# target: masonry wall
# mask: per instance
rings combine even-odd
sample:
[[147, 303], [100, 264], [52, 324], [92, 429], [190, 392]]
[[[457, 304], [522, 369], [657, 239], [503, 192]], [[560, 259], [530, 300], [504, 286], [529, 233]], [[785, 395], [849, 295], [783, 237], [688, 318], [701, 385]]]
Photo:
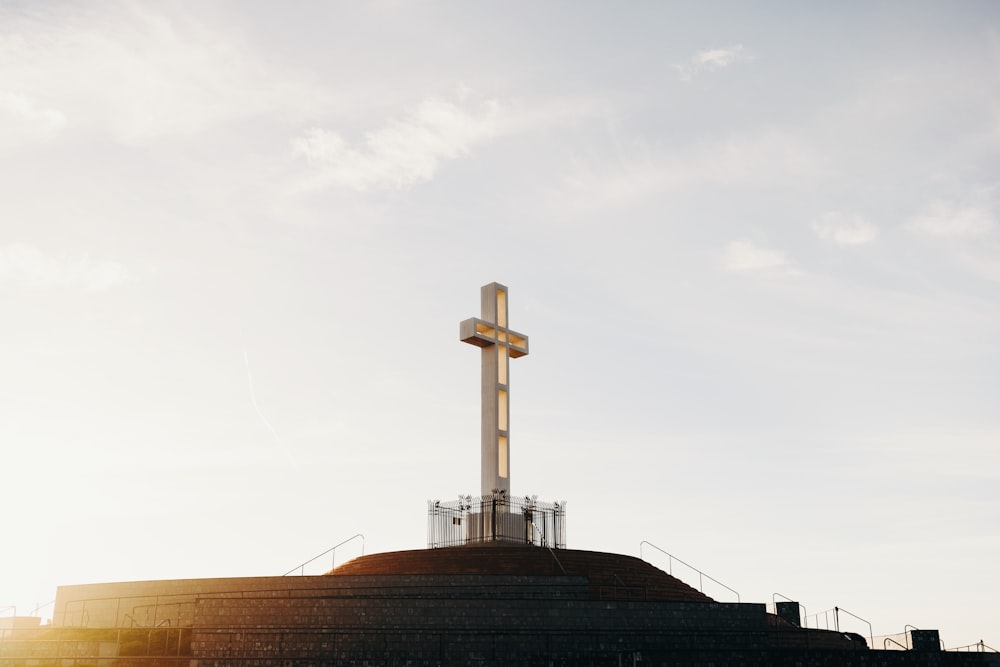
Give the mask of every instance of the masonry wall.
[[[55, 664], [112, 667], [316, 667], [320, 665], [541, 665], [548, 666], [632, 664], [641, 655], [640, 665], [782, 665], [812, 667], [831, 665], [961, 667], [1000, 666], [1000, 655], [836, 650], [825, 650], [823, 641], [843, 638], [835, 633], [794, 631], [815, 645], [781, 649], [761, 604], [596, 600], [584, 576], [446, 575], [421, 574], [243, 578], [135, 582], [61, 587], [57, 595], [54, 624], [44, 640], [0, 644], [0, 667], [29, 667]], [[83, 642], [88, 633], [105, 633], [102, 629], [117, 628], [101, 642]], [[111, 647], [125, 652], [111, 657]]]
[[[480, 585], [440, 587], [433, 577], [379, 577], [397, 580], [395, 586], [380, 586], [375, 593], [361, 582], [344, 589], [319, 595], [299, 591], [287, 596], [275, 591], [237, 597], [229, 595], [198, 599], [191, 653], [199, 659], [199, 667], [228, 664], [232, 659], [275, 660], [282, 658], [300, 661], [332, 659], [334, 664], [489, 664], [550, 664], [586, 664], [599, 658], [632, 651], [694, 650], [710, 642], [738, 651], [763, 651], [767, 640], [763, 605], [670, 603], [656, 602], [603, 602], [586, 598], [586, 582], [560, 587], [552, 595], [514, 596], [527, 582], [511, 582], [511, 588], [499, 594]], [[413, 596], [426, 588], [434, 593], [433, 597]]]

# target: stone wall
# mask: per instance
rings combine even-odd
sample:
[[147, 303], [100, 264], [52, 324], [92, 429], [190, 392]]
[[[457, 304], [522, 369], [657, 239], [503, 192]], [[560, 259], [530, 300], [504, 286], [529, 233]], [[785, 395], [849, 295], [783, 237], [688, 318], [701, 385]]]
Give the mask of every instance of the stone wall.
[[[778, 626], [761, 604], [678, 601], [600, 599], [589, 577], [580, 575], [344, 574], [334, 576], [241, 578], [139, 582], [61, 587], [57, 595], [54, 626], [45, 630], [47, 636], [0, 644], [0, 667], [28, 667], [54, 664], [105, 667], [294, 667], [394, 665], [563, 666], [636, 664], [647, 667], [662, 665], [764, 665], [892, 667], [910, 665], [951, 667], [1000, 666], [1000, 654], [871, 651], [859, 637], [854, 642], [839, 633]], [[113, 628], [114, 642], [86, 642], [82, 638]], [[111, 645], [122, 651], [117, 658], [109, 655]]]

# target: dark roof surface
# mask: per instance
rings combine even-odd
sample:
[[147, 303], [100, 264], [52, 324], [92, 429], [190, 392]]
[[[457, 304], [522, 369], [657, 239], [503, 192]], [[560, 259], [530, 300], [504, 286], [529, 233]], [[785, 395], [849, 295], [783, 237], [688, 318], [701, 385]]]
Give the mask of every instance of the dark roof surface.
[[553, 550], [535, 546], [488, 543], [488, 545], [463, 546], [379, 553], [359, 557], [334, 568], [328, 575], [413, 575], [426, 574], [555, 576], [566, 575], [587, 577], [591, 597], [602, 599], [623, 599], [686, 602], [715, 602], [711, 598], [647, 562], [634, 557], [610, 553], [563, 549]]

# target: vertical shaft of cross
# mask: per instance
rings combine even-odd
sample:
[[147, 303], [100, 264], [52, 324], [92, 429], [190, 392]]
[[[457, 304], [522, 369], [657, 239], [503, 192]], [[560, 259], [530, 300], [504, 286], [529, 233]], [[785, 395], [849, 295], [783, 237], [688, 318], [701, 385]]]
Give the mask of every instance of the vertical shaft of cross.
[[509, 360], [528, 354], [528, 338], [508, 329], [507, 288], [496, 282], [481, 287], [481, 317], [466, 320], [460, 323], [460, 340], [481, 347], [482, 373], [481, 464], [481, 491], [484, 496], [497, 491], [510, 492], [509, 373]]
[[[494, 489], [509, 493], [509, 357], [505, 343], [497, 336], [493, 345], [482, 348], [482, 416], [481, 487], [483, 495]], [[481, 288], [481, 316], [486, 322], [503, 327], [507, 325], [506, 290], [496, 289], [494, 284]]]

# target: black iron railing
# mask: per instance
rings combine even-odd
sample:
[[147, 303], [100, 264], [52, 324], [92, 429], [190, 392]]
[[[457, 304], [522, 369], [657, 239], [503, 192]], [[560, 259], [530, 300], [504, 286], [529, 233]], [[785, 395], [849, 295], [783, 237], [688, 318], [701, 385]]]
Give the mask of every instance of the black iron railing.
[[428, 548], [434, 548], [495, 541], [528, 544], [558, 549], [566, 547], [565, 502], [546, 503], [537, 501], [537, 497], [509, 496], [502, 492], [479, 497], [462, 496], [456, 501], [428, 501]]

